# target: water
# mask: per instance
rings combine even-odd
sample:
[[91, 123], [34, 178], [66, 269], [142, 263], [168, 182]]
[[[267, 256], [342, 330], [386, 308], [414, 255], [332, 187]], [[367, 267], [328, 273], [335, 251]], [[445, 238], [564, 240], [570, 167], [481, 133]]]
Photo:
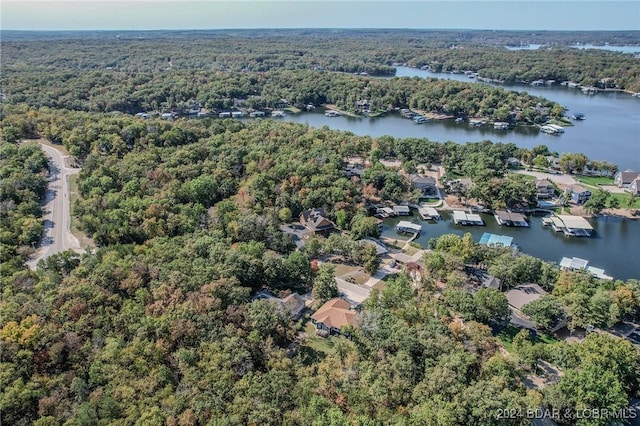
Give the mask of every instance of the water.
[[562, 257], [578, 257], [588, 260], [590, 266], [603, 268], [608, 275], [624, 280], [632, 278], [640, 279], [640, 259], [637, 255], [640, 244], [640, 220], [627, 220], [611, 217], [603, 217], [589, 220], [594, 228], [591, 238], [568, 237], [560, 232], [555, 232], [550, 228], [542, 227], [542, 217], [529, 217], [530, 228], [520, 228], [499, 226], [493, 216], [488, 214], [481, 214], [486, 226], [470, 226], [456, 225], [453, 221], [450, 212], [440, 211], [443, 219], [439, 221], [423, 221], [415, 214], [411, 217], [385, 218], [382, 236], [405, 240], [409, 237], [396, 233], [394, 225], [401, 220], [408, 220], [422, 225], [422, 232], [416, 241], [426, 248], [429, 239], [451, 233], [461, 235], [468, 232], [472, 234], [474, 241], [478, 242], [484, 232], [514, 237], [514, 241], [524, 253], [549, 261], [559, 263]]
[[640, 46], [624, 46], [602, 45], [582, 44], [572, 45], [571, 47], [584, 50], [585, 49], [598, 49], [631, 54], [640, 53]]
[[[580, 49], [582, 50], [587, 49], [598, 49], [631, 54], [640, 53], [640, 46], [625, 46], [603, 45], [581, 44], [577, 44], [569, 47]], [[527, 44], [529, 45], [513, 46], [504, 46], [509, 50], [515, 51], [516, 50], [536, 50], [540, 48], [546, 46], [541, 44]]]
[[[558, 137], [540, 133], [536, 128], [519, 128], [507, 131], [494, 130], [491, 126], [471, 127], [465, 122], [457, 123], [453, 120], [434, 120], [418, 126], [394, 113], [380, 118], [326, 117], [320, 109], [313, 112], [286, 116], [284, 120], [352, 132], [359, 135], [405, 137], [425, 137], [434, 141], [476, 142], [487, 139], [497, 142], [511, 142], [521, 147], [531, 147], [543, 144], [558, 152], [581, 152], [594, 160], [604, 160], [617, 164], [621, 170], [628, 169], [640, 170], [640, 137], [640, 99], [625, 93], [615, 92], [598, 93], [594, 96], [585, 95], [580, 90], [559, 86], [533, 86], [493, 84], [510, 90], [525, 91], [532, 95], [544, 97], [559, 103], [569, 109], [569, 113], [585, 113], [586, 120], [577, 122]], [[470, 227], [455, 225], [447, 212], [443, 212], [445, 220], [435, 223], [421, 222], [417, 216], [411, 220], [423, 224], [423, 231], [417, 242], [426, 245], [428, 239], [448, 233], [463, 234], [470, 231], [477, 242], [485, 232], [512, 236], [523, 252], [550, 261], [559, 262], [562, 257], [579, 257], [589, 260], [591, 266], [603, 268], [610, 275], [618, 279], [640, 278], [640, 220], [626, 220], [610, 217], [597, 218], [591, 222], [595, 230], [591, 238], [571, 238], [541, 226], [541, 217], [530, 218], [531, 228], [499, 227], [491, 215], [484, 215], [485, 227]], [[406, 67], [398, 67], [397, 76], [412, 76], [443, 78], [475, 83], [477, 81], [462, 74], [437, 73]], [[393, 227], [399, 219], [386, 219], [383, 235], [398, 238]]]
[[[622, 92], [602, 92], [592, 96], [585, 95], [580, 90], [559, 86], [539, 86], [494, 84], [510, 90], [525, 91], [534, 96], [542, 96], [559, 103], [569, 109], [568, 115], [579, 112], [585, 114], [586, 120], [576, 121], [560, 137], [541, 133], [535, 128], [518, 128], [506, 131], [495, 130], [489, 125], [482, 127], [470, 127], [467, 122], [457, 123], [452, 120], [432, 120], [425, 124], [417, 125], [395, 114], [376, 118], [326, 117], [320, 109], [312, 112], [286, 116], [284, 120], [301, 123], [306, 123], [314, 127], [328, 126], [333, 129], [349, 131], [359, 135], [405, 137], [425, 137], [434, 141], [454, 141], [459, 143], [476, 142], [487, 139], [497, 142], [514, 143], [520, 147], [530, 148], [543, 144], [560, 154], [568, 152], [582, 152], [593, 160], [608, 161], [618, 165], [621, 170], [629, 169], [640, 170], [640, 154], [638, 154], [638, 145], [640, 130], [640, 99]], [[397, 67], [397, 76], [412, 76], [441, 78], [469, 82], [476, 82], [462, 74], [436, 73], [408, 67]]]

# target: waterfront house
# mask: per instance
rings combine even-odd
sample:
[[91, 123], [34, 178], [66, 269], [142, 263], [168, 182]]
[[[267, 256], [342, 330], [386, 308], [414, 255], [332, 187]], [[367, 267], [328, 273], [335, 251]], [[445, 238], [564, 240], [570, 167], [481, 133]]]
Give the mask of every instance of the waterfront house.
[[614, 176], [614, 180], [617, 186], [621, 188], [628, 188], [631, 183], [637, 178], [640, 177], [640, 172], [630, 170], [626, 170], [623, 172], [619, 172]]
[[591, 192], [582, 186], [580, 185], [570, 185], [567, 189], [567, 193], [571, 196], [571, 200], [575, 203], [579, 205], [583, 204], [591, 197]]
[[323, 235], [327, 235], [336, 229], [336, 225], [327, 218], [324, 209], [320, 208], [303, 210], [300, 216], [300, 220], [301, 224], [314, 233]]
[[522, 315], [521, 309], [527, 304], [537, 300], [548, 294], [548, 293], [537, 284], [525, 284], [514, 287], [505, 293], [510, 308]]
[[551, 198], [555, 195], [555, 191], [554, 187], [552, 183], [546, 179], [536, 179], [535, 186], [536, 184], [536, 195], [538, 200]]
[[418, 189], [424, 194], [436, 194], [436, 181], [433, 177], [429, 176], [423, 176], [416, 174], [410, 174], [411, 187], [414, 189]]
[[388, 253], [388, 250], [386, 246], [380, 241], [374, 238], [368, 237], [360, 240], [359, 241], [361, 244], [370, 245], [374, 247], [378, 256], [380, 256], [384, 255]]
[[[509, 306], [513, 312], [523, 317], [528, 318], [521, 312], [524, 306], [541, 298], [549, 294], [537, 284], [530, 283], [517, 286], [505, 293]], [[555, 318], [554, 322], [550, 325], [550, 330], [552, 333], [557, 331], [567, 325], [567, 319], [565, 314], [558, 318]]]
[[640, 177], [637, 177], [637, 178], [633, 180], [629, 186], [628, 191], [633, 195], [640, 195]]
[[349, 325], [353, 326], [357, 326], [359, 321], [359, 316], [357, 312], [351, 309], [351, 304], [342, 298], [335, 298], [328, 301], [319, 308], [311, 317], [311, 322], [315, 325], [318, 330], [323, 330], [331, 334], [343, 334], [342, 329]]

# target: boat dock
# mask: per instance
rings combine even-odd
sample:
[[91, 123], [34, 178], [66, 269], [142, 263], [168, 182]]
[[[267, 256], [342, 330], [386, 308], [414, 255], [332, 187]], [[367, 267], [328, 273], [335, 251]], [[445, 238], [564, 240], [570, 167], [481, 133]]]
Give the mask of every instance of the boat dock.
[[419, 207], [418, 210], [419, 216], [424, 220], [440, 220], [441, 218], [440, 214], [438, 212], [435, 208], [429, 207]]
[[593, 228], [589, 222], [581, 216], [563, 215], [557, 215], [546, 218], [543, 218], [542, 223], [544, 227], [552, 227], [557, 232], [562, 232], [568, 236], [580, 236], [590, 237], [593, 231]]
[[488, 233], [484, 233], [480, 239], [478, 244], [483, 244], [489, 246], [496, 246], [511, 247], [513, 243], [513, 237], [507, 236]]
[[396, 224], [395, 228], [397, 232], [402, 232], [407, 233], [418, 234], [421, 232], [422, 226], [408, 221], [401, 221]]
[[563, 257], [560, 262], [560, 268], [564, 270], [571, 270], [576, 271], [583, 270], [589, 272], [593, 276], [600, 279], [607, 280], [613, 280], [613, 277], [606, 275], [604, 269], [599, 268], [591, 266], [588, 266], [588, 260], [583, 259], [575, 257], [571, 258]]
[[529, 227], [528, 223], [525, 216], [519, 213], [515, 213], [507, 211], [500, 210], [496, 210], [494, 216], [499, 226], [506, 225], [504, 226], [523, 227]]
[[454, 210], [453, 215], [454, 223], [462, 225], [471, 225], [484, 226], [485, 224], [481, 217], [477, 214], [467, 213], [464, 211], [458, 210]]

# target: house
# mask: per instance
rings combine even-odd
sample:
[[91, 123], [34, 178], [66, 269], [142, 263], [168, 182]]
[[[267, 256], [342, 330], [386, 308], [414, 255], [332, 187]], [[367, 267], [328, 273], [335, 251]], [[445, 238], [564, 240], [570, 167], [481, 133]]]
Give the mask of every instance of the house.
[[300, 223], [312, 232], [324, 235], [331, 233], [337, 226], [327, 218], [324, 209], [320, 208], [304, 210], [300, 216]]
[[640, 195], [640, 177], [637, 177], [637, 178], [633, 180], [629, 186], [628, 191], [633, 195]]
[[538, 200], [551, 198], [555, 195], [555, 191], [554, 187], [552, 183], [546, 179], [536, 179], [535, 185], [536, 187], [536, 195]]
[[627, 170], [623, 172], [619, 172], [614, 176], [614, 180], [617, 186], [621, 188], [628, 188], [631, 183], [640, 176], [640, 172], [630, 171], [632, 170]]
[[[524, 284], [515, 287], [506, 292], [505, 295], [508, 301], [509, 306], [513, 312], [521, 316], [525, 316], [522, 313], [522, 308], [526, 305], [543, 297], [548, 294], [546, 291], [536, 284]], [[567, 320], [565, 316], [557, 319], [550, 329], [551, 332], [555, 332], [567, 325]]]
[[371, 245], [375, 248], [376, 252], [377, 255], [380, 256], [384, 255], [388, 253], [388, 250], [386, 246], [380, 241], [374, 238], [369, 237], [362, 239], [358, 241], [362, 244]]
[[251, 300], [266, 300], [276, 305], [280, 312], [285, 313], [293, 320], [297, 320], [301, 318], [303, 312], [306, 308], [305, 301], [298, 293], [293, 293], [282, 299], [275, 296], [267, 290], [264, 290], [257, 293]]
[[419, 189], [423, 194], [436, 194], [436, 181], [433, 177], [429, 176], [422, 176], [415, 174], [410, 175], [411, 187], [415, 189]]
[[548, 294], [546, 291], [536, 284], [524, 284], [515, 287], [506, 292], [505, 295], [511, 308], [521, 314], [521, 309], [527, 304], [539, 299]]
[[585, 203], [591, 196], [591, 192], [582, 186], [580, 185], [571, 185], [567, 188], [566, 192], [570, 195], [573, 202], [580, 205]]
[[342, 298], [335, 298], [328, 301], [319, 308], [311, 317], [311, 322], [315, 325], [318, 330], [323, 330], [327, 331], [331, 334], [343, 334], [342, 329], [349, 325], [357, 326], [359, 321], [359, 316], [357, 312], [351, 309], [351, 304]]
[[449, 182], [448, 187], [449, 187], [449, 191], [454, 193], [459, 192], [464, 192], [466, 191], [473, 186], [473, 181], [469, 178], [461, 178], [459, 179], [455, 179]]

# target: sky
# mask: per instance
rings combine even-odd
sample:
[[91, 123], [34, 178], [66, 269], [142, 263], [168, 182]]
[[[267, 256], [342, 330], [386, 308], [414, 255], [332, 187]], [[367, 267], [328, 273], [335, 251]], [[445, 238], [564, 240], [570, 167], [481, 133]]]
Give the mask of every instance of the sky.
[[146, 0], [2, 0], [0, 4], [0, 24], [2, 29], [25, 30], [143, 30], [168, 29], [302, 28], [396, 28], [443, 29], [547, 30], [640, 30], [640, 0], [626, 1], [591, 0], [556, 1], [550, 0], [529, 1], [525, 0], [417, 0], [401, 1], [379, 0], [203, 0], [170, 0], [166, 1]]

